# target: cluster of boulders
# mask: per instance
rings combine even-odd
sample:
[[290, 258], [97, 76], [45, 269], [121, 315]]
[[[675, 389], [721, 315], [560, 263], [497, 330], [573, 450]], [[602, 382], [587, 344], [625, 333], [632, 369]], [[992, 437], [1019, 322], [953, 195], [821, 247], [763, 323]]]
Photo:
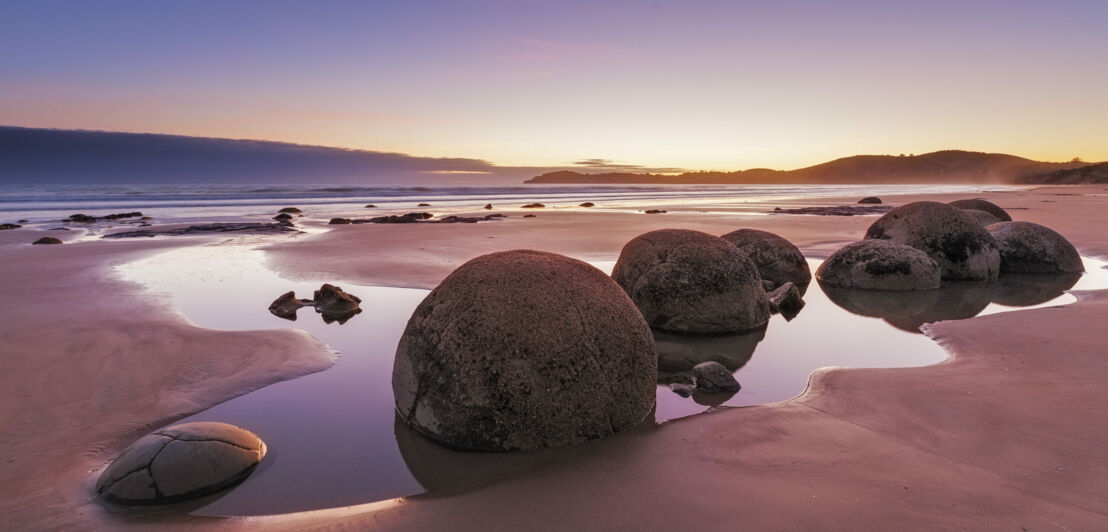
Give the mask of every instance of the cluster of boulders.
[[1028, 222], [1014, 222], [1006, 211], [985, 199], [957, 200], [949, 204], [925, 201], [911, 203], [895, 208], [874, 222], [865, 233], [864, 240], [847, 245], [834, 253], [821, 265], [816, 275], [819, 282], [838, 287], [893, 291], [938, 289], [943, 281], [993, 281], [1002, 273], [1059, 274], [1081, 272], [1084, 268], [1076, 249], [1062, 236], [1046, 227]]
[[325, 323], [337, 322], [343, 324], [354, 316], [362, 312], [360, 307], [361, 299], [344, 291], [339, 287], [329, 284], [323, 284], [320, 289], [315, 291], [312, 299], [298, 299], [293, 290], [279, 296], [267, 309], [275, 316], [292, 321], [297, 320], [297, 312], [301, 307], [312, 306], [320, 314]]

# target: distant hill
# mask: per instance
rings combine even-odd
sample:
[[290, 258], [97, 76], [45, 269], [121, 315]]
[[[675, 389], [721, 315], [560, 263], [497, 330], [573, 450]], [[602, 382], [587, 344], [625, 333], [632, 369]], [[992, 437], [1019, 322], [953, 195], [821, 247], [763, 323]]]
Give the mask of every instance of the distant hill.
[[1108, 183], [1108, 162], [1092, 164], [1076, 168], [1067, 169], [1039, 175], [1022, 178], [1017, 182], [1029, 184], [1097, 184]]
[[78, 183], [117, 184], [146, 183], [317, 183], [338, 184], [436, 182], [493, 182], [516, 181], [543, 169], [498, 167], [480, 159], [418, 157], [397, 153], [356, 150], [265, 141], [95, 131], [46, 129], [0, 126], [0, 184]]
[[529, 179], [525, 183], [573, 183], [738, 184], [902, 184], [925, 183], [1011, 183], [1052, 172], [1070, 169], [1087, 163], [1061, 163], [1041, 162], [1010, 155], [951, 150], [911, 156], [863, 155], [848, 157], [800, 169], [784, 171], [758, 169], [730, 172], [689, 172], [676, 175], [619, 173], [586, 174], [570, 171], [551, 172]]

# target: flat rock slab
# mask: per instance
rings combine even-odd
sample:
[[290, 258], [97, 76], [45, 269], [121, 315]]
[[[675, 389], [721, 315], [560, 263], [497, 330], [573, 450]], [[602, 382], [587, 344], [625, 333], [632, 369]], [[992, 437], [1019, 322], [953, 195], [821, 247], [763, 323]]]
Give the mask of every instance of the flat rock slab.
[[864, 206], [851, 205], [847, 206], [807, 207], [802, 208], [788, 209], [775, 208], [771, 213], [780, 214], [793, 214], [812, 215], [835, 216], [845, 216], [864, 215], [883, 214], [893, 209], [893, 207], [888, 205], [874, 205]]
[[266, 454], [266, 446], [254, 433], [228, 424], [213, 422], [198, 422], [177, 425], [155, 432], [140, 439], [123, 452], [101, 475], [96, 484], [96, 492], [104, 499], [114, 503], [140, 505], [168, 504], [196, 498], [219, 491], [239, 483], [249, 475]]
[[105, 235], [101, 238], [109, 239], [166, 236], [176, 236], [230, 232], [245, 233], [258, 233], [269, 234], [295, 232], [300, 232], [288, 223], [212, 223], [207, 224], [158, 230], [145, 230], [127, 231]]

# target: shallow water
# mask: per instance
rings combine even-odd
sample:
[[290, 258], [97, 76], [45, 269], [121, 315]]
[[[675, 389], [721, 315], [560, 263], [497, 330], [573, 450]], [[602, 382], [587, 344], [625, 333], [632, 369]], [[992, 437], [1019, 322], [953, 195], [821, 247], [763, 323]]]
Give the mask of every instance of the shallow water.
[[[267, 312], [268, 303], [289, 289], [308, 299], [319, 284], [284, 280], [264, 266], [264, 252], [247, 245], [220, 244], [175, 250], [117, 267], [121, 276], [163, 297], [186, 318], [200, 327], [227, 330], [303, 328], [339, 352], [337, 364], [328, 370], [261, 388], [179, 421], [223, 421], [257, 432], [270, 449], [263, 463], [244, 483], [195, 513], [201, 515], [259, 515], [340, 506], [411, 495], [446, 486], [453, 487], [512, 464], [512, 455], [476, 455], [443, 450], [395, 422], [390, 380], [394, 350], [410, 314], [428, 292], [424, 290], [363, 286], [336, 279], [331, 282], [362, 298], [363, 312], [342, 325], [325, 323], [309, 306], [300, 310], [297, 322], [284, 321]], [[714, 405], [743, 406], [784, 401], [802, 393], [813, 370], [824, 366], [897, 367], [929, 365], [946, 359], [945, 351], [917, 330], [922, 322], [999, 312], [1021, 305], [1050, 306], [1074, 301], [1061, 290], [1107, 288], [1108, 275], [1103, 262], [1086, 259], [1087, 275], [1057, 281], [1022, 277], [999, 283], [967, 283], [930, 294], [902, 296], [869, 292], [824, 290], [813, 282], [805, 295], [806, 307], [791, 321], [775, 315], [764, 331], [730, 337], [696, 338], [657, 334], [658, 351], [696, 360], [717, 360], [732, 369], [743, 388], [734, 396], [698, 395], [685, 399], [659, 384], [656, 423], [702, 412]], [[615, 262], [594, 262], [607, 272]], [[814, 272], [820, 262], [809, 261]]]

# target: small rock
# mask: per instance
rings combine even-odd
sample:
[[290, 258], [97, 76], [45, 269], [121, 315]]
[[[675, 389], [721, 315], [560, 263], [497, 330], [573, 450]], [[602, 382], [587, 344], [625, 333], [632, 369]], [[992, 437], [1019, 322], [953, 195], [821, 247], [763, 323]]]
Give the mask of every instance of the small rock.
[[590, 202], [586, 202], [579, 204], [579, 207], [588, 208], [594, 207], [595, 205], [594, 203]]
[[644, 213], [649, 214], [660, 214], [668, 212], [665, 210], [653, 209], [648, 209], [650, 210], [645, 210]]
[[544, 208], [545, 206], [544, 204], [540, 203], [531, 203], [529, 204], [523, 205], [521, 208], [529, 209], [534, 208]]
[[768, 294], [767, 295], [771, 311], [778, 312], [788, 320], [796, 316], [805, 305], [799, 290], [795, 284], [791, 282], [787, 282]]
[[92, 223], [97, 221], [97, 218], [93, 216], [77, 213], [79, 214], [74, 214], [68, 217], [67, 221], [83, 223]]
[[19, 219], [21, 220], [17, 220], [17, 223], [23, 224], [21, 223], [26, 223], [29, 221], [26, 219]]
[[332, 218], [328, 223], [331, 225], [350, 224], [352, 220], [345, 218]]
[[860, 199], [857, 204], [882, 204], [882, 200], [875, 196], [870, 196]]
[[359, 305], [361, 299], [345, 292], [339, 287], [329, 284], [323, 284], [319, 290], [315, 291], [313, 299], [316, 311], [325, 314], [342, 315], [357, 311], [360, 311]]
[[280, 213], [287, 213], [298, 214], [303, 212], [299, 209], [295, 207], [285, 207], [287, 208], [283, 208], [278, 211]]
[[9, 223], [3, 223], [5, 224], [0, 224], [0, 230], [8, 230], [17, 229], [22, 227], [22, 225], [15, 224]]
[[522, 217], [524, 218], [533, 218], [538, 216], [534, 214], [533, 214], [527, 214]]
[[482, 208], [486, 210], [490, 210], [493, 208], [492, 204], [487, 204]]
[[693, 368], [693, 374], [696, 384], [696, 390], [706, 393], [731, 392], [737, 392], [741, 387], [734, 377], [734, 375], [718, 362], [711, 361], [698, 364]]
[[297, 310], [305, 306], [310, 306], [314, 304], [314, 301], [297, 299], [293, 290], [278, 297], [267, 309], [274, 315], [291, 321], [295, 321], [297, 317]]
[[694, 392], [694, 388], [686, 384], [680, 383], [674, 383], [670, 385], [670, 389], [679, 396], [687, 398], [692, 396]]
[[49, 237], [43, 237], [38, 239], [32, 243], [33, 245], [56, 244], [62, 244], [63, 242], [57, 238]]
[[368, 204], [363, 208], [377, 208], [377, 206], [373, 204]]
[[420, 203], [416, 206], [419, 207], [427, 207], [432, 206], [431, 204], [427, 203]]
[[276, 215], [271, 219], [275, 220], [282, 221], [287, 221], [292, 219], [293, 217], [289, 214], [284, 213]]

